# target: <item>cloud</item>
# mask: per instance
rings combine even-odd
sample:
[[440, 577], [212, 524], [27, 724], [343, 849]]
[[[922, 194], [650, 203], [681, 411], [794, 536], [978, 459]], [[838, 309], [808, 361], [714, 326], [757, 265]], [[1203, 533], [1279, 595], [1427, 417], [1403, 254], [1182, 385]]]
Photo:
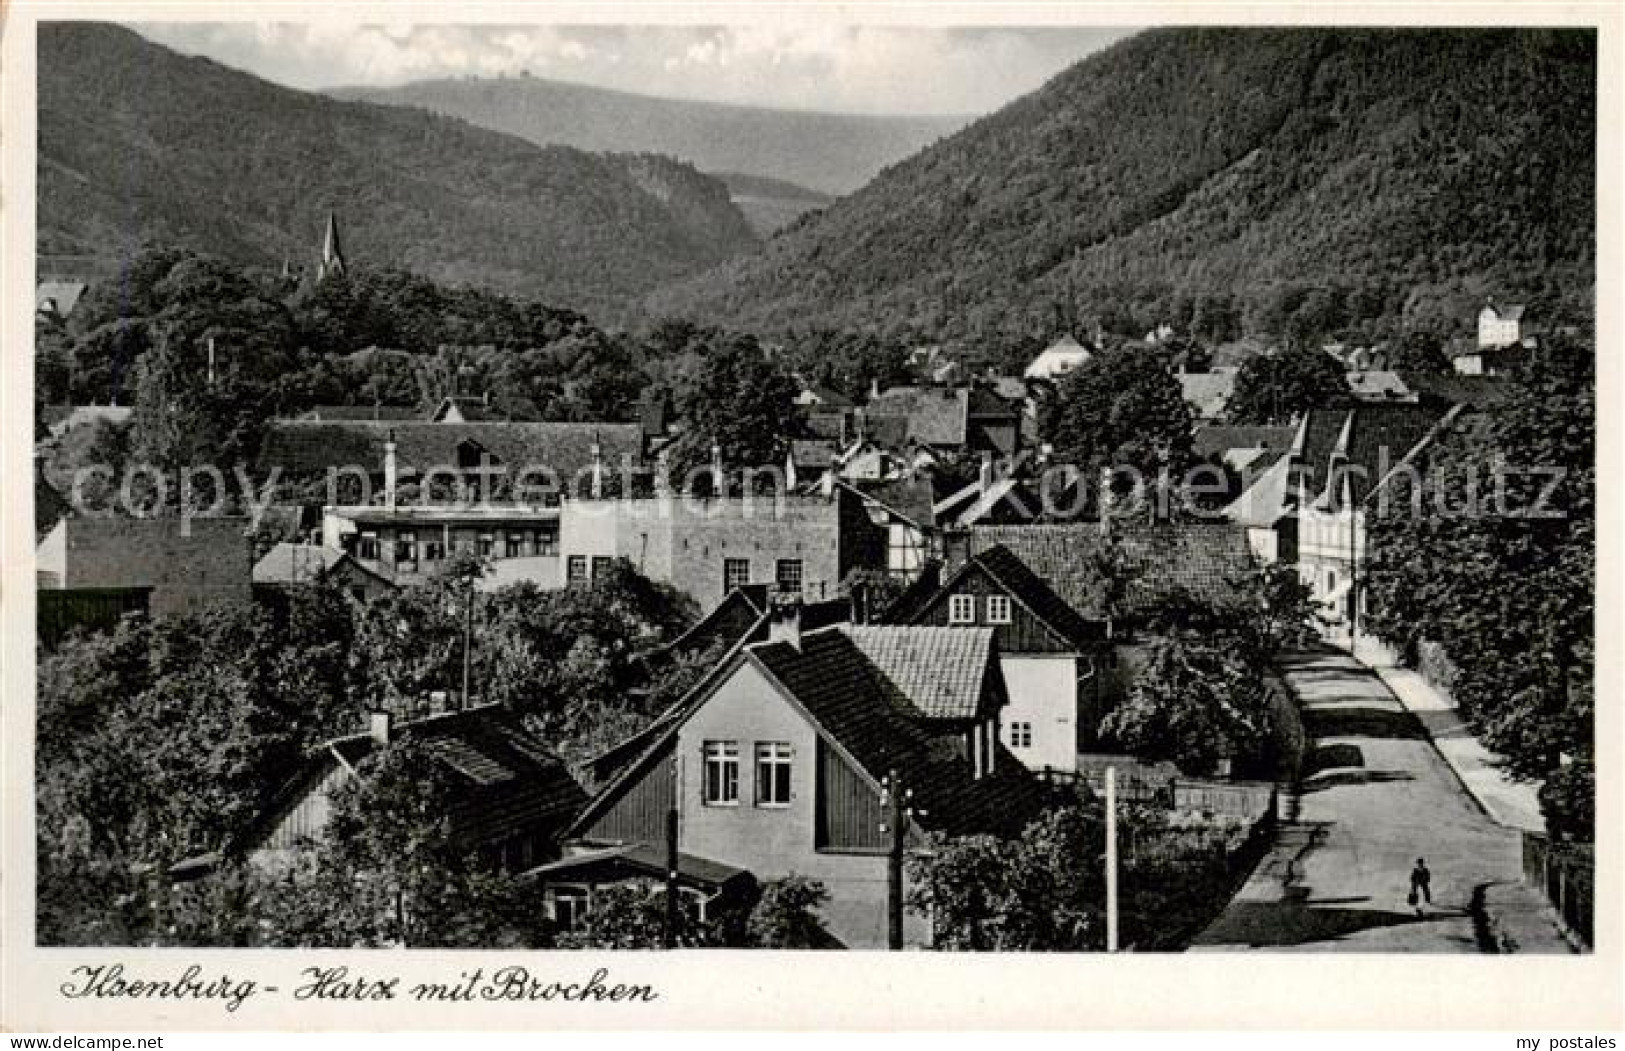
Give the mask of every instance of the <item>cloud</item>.
[[388, 85], [432, 77], [516, 75], [525, 71], [643, 93], [747, 104], [869, 113], [982, 113], [1034, 88], [1070, 63], [1126, 34], [1126, 30], [1006, 28], [946, 29], [848, 25], [630, 26], [349, 24], [326, 21], [319, 23], [146, 23], [133, 27], [155, 41], [299, 88], [316, 89], [341, 85]]

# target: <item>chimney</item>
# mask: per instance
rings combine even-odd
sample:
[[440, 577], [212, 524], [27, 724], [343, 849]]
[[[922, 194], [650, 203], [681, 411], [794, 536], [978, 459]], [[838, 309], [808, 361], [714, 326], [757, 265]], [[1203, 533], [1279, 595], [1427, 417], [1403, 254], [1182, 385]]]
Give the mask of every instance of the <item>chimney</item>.
[[803, 602], [799, 594], [776, 592], [769, 597], [769, 642], [785, 642], [799, 652], [801, 648], [801, 619]]
[[210, 387], [214, 386], [216, 379], [216, 349], [214, 337], [210, 336], [207, 343], [207, 383]]
[[394, 511], [396, 507], [398, 475], [395, 434], [391, 428], [384, 444], [384, 472], [385, 506], [389, 511]]
[[601, 499], [603, 495], [603, 473], [602, 452], [600, 443], [595, 433], [591, 448], [591, 491], [594, 499]]
[[381, 746], [386, 746], [390, 744], [392, 727], [392, 717], [389, 711], [380, 711], [369, 712], [369, 736], [375, 743]]
[[721, 497], [726, 494], [726, 488], [724, 480], [722, 452], [721, 445], [714, 441], [711, 450], [712, 489], [714, 495]]
[[992, 488], [994, 472], [991, 453], [984, 452], [981, 459], [978, 478], [978, 491], [984, 495]]

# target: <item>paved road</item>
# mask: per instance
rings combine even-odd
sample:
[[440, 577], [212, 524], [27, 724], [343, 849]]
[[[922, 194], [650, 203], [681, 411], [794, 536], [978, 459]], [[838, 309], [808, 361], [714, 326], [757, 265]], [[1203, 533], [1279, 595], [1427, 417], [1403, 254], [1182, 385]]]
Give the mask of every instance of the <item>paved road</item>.
[[[1330, 652], [1291, 656], [1281, 662], [1289, 686], [1297, 693], [1311, 744], [1297, 819], [1284, 827], [1274, 847], [1224, 913], [1195, 940], [1193, 952], [1253, 949], [1358, 952], [1479, 952], [1469, 908], [1475, 886], [1520, 879], [1519, 834], [1488, 819], [1429, 742], [1423, 727], [1374, 673], [1345, 654]], [[1409, 872], [1418, 857], [1425, 857], [1432, 872], [1433, 905], [1419, 918], [1406, 902]]]

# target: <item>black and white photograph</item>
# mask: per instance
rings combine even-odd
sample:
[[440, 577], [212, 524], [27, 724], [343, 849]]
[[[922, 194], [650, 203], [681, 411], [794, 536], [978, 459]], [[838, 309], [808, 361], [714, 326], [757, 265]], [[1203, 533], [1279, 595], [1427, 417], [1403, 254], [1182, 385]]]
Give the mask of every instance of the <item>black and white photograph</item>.
[[[51, 979], [63, 997], [215, 996], [199, 983], [109, 963], [134, 950], [345, 950], [347, 962], [408, 950], [478, 950], [530, 966], [528, 952], [800, 950], [982, 954], [1399, 954], [1586, 958], [1601, 950], [1598, 849], [1614, 849], [1618, 742], [1598, 736], [1597, 718], [1598, 22], [1416, 25], [1194, 24], [1072, 5], [1066, 17], [934, 24], [819, 18], [563, 21], [541, 4], [462, 22], [453, 7], [348, 18], [221, 9], [211, 18], [37, 16], [32, 79], [32, 410], [8, 389], [9, 416], [32, 419], [33, 609], [31, 699], [8, 674], [7, 733], [32, 741], [32, 769], [7, 771], [8, 819], [30, 824], [29, 944], [97, 961]], [[599, 970], [583, 999], [654, 996]], [[516, 998], [528, 972], [486, 968], [477, 981]]]

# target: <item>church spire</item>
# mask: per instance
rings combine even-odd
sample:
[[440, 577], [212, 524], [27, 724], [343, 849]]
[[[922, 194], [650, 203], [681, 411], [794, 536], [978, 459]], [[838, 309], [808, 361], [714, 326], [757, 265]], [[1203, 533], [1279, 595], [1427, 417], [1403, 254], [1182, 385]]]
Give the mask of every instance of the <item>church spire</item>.
[[330, 275], [347, 273], [347, 265], [344, 258], [335, 214], [330, 210], [328, 214], [322, 249], [321, 260], [318, 267], [317, 280], [321, 280]]

